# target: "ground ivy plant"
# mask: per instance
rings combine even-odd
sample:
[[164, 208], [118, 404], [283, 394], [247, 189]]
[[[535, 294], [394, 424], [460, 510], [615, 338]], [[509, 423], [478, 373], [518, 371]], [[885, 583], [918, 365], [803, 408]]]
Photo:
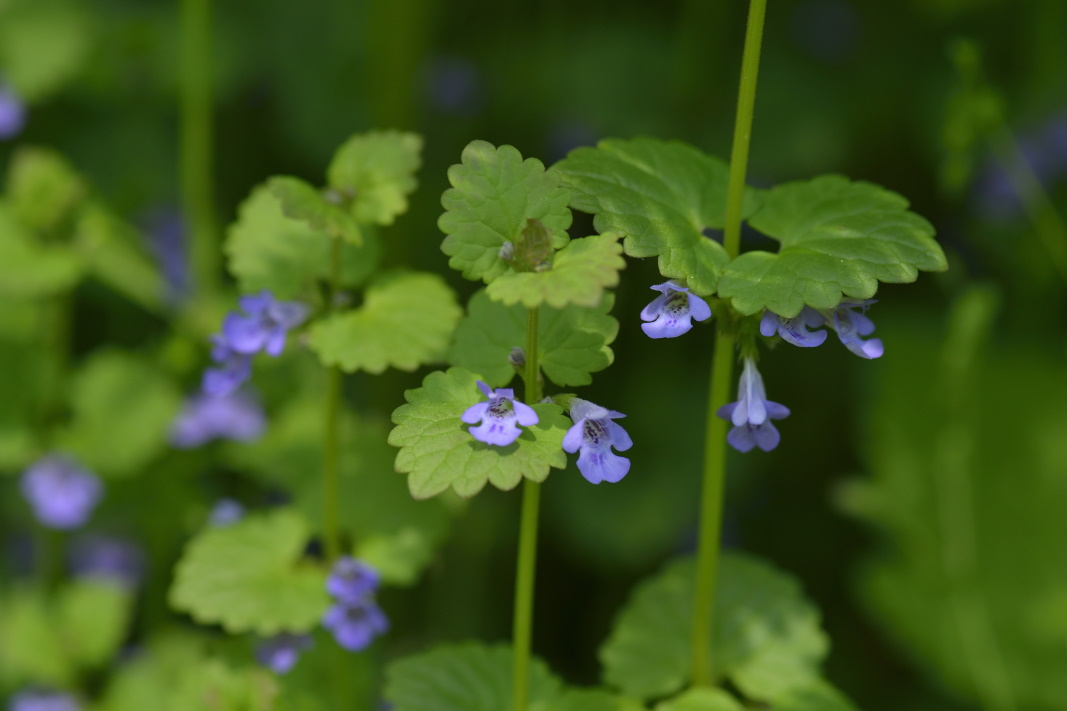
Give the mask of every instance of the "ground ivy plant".
[[[448, 355], [452, 369], [431, 373], [394, 414], [390, 443], [400, 448], [395, 463], [416, 498], [435, 496], [450, 488], [462, 496], [473, 496], [488, 483], [505, 490], [523, 483], [512, 648], [476, 646], [441, 647], [392, 664], [385, 694], [398, 711], [497, 708], [644, 708], [647, 702], [662, 711], [726, 711], [762, 704], [781, 711], [854, 709], [852, 703], [823, 678], [820, 667], [830, 647], [815, 610], [789, 575], [757, 559], [719, 553], [726, 449], [771, 451], [784, 439], [774, 423], [792, 414], [787, 406], [769, 399], [758, 365], [761, 346], [819, 347], [832, 330], [847, 349], [865, 359], [879, 358], [885, 349], [868, 314], [880, 282], [905, 283], [948, 266], [929, 222], [909, 210], [906, 198], [872, 183], [830, 174], [759, 190], [744, 185], [766, 0], [752, 0], [745, 45], [733, 149], [730, 164], [681, 142], [644, 138], [602, 140], [597, 146], [577, 149], [549, 169], [511, 148], [474, 140], [451, 169], [440, 222], [450, 266], [486, 286], [472, 297]], [[656, 259], [664, 282], [650, 286], [658, 293], [639, 315], [645, 334], [654, 339], [681, 337], [702, 322], [716, 327], [708, 401], [700, 532], [696, 558], [675, 561], [637, 588], [600, 651], [604, 690], [566, 690], [529, 656], [539, 488], [552, 469], [565, 466], [564, 452], [579, 452], [578, 468], [591, 483], [617, 482], [629, 473], [629, 462], [613, 452], [634, 444], [616, 420], [622, 415], [568, 393], [543, 397], [550, 384], [563, 388], [584, 385], [612, 360], [609, 344], [615, 334], [610, 293], [624, 265], [623, 255]], [[742, 222], [778, 243], [777, 251], [740, 251]], [[570, 238], [571, 209], [591, 214], [597, 235]], [[731, 383], [736, 360], [743, 364], [733, 401]], [[524, 384], [522, 401], [509, 386], [518, 373]]]

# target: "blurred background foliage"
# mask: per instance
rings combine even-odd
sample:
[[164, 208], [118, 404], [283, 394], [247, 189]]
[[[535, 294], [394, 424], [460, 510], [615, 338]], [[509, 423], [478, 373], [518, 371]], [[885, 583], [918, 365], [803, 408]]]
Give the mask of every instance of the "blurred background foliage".
[[[731, 458], [725, 541], [797, 574], [821, 609], [833, 644], [828, 676], [868, 711], [907, 709], [1055, 710], [1067, 705], [1067, 550], [1062, 512], [1067, 506], [1066, 266], [1063, 216], [1067, 206], [1067, 4], [1059, 0], [777, 0], [769, 8], [749, 174], [758, 186], [835, 171], [901, 192], [937, 227], [952, 269], [907, 288], [884, 286], [873, 310], [886, 357], [862, 363], [842, 349], [777, 349], [761, 362], [771, 397], [793, 409], [778, 450]], [[472, 138], [510, 144], [549, 163], [604, 136], [679, 138], [727, 158], [747, 3], [707, 2], [395, 0], [391, 2], [230, 0], [213, 8], [215, 201], [219, 228], [236, 220], [238, 204], [270, 174], [296, 175], [317, 184], [334, 148], [352, 133], [373, 128], [407, 128], [425, 136], [424, 165], [410, 211], [384, 233], [383, 264], [446, 272], [436, 221], [448, 168]], [[113, 483], [95, 532], [134, 538], [147, 557], [147, 582], [134, 630], [178, 619], [166, 610], [167, 577], [183, 541], [221, 495], [265, 505], [287, 488], [304, 503], [294, 471], [317, 469], [313, 411], [304, 406], [308, 363], [265, 364], [257, 379], [273, 428], [260, 444], [170, 453], [148, 425], [167, 420], [206, 362], [206, 331], [101, 288], [101, 280], [79, 282], [70, 314], [49, 315], [24, 306], [5, 273], [0, 335], [4, 427], [29, 411], [46, 418], [55, 364], [31, 351], [39, 318], [69, 318], [78, 373], [70, 384], [73, 425], [60, 437]], [[614, 311], [621, 323], [614, 362], [582, 396], [627, 413], [634, 469], [621, 485], [591, 487], [573, 469], [555, 473], [546, 487], [534, 649], [572, 683], [596, 682], [596, 651], [633, 584], [694, 543], [703, 410], [712, 328], [662, 342], [642, 337], [636, 316], [658, 279], [653, 260], [628, 264]], [[179, 201], [178, 118], [182, 70], [177, 3], [131, 0], [0, 0], [0, 79], [28, 104], [25, 129], [0, 144], [0, 167], [11, 176], [19, 145], [55, 149], [83, 177], [97, 203], [141, 228], [142, 250], [167, 260]], [[488, 490], [460, 508], [442, 552], [416, 587], [386, 592], [382, 601], [394, 623], [389, 653], [414, 650], [433, 640], [508, 638], [517, 497]], [[349, 377], [347, 394], [364, 438], [377, 431], [423, 373]], [[5, 578], [26, 572], [29, 515], [12, 476], [0, 483]], [[14, 475], [25, 442], [9, 427], [0, 438], [0, 467]], [[123, 386], [137, 392], [150, 413], [123, 426]], [[153, 642], [169, 650], [147, 674], [196, 649], [180, 637]], [[367, 462], [389, 461], [379, 442], [366, 442]], [[129, 363], [113, 347], [133, 348], [149, 358]], [[451, 272], [446, 278], [466, 297], [475, 288]], [[423, 533], [434, 541], [446, 535], [444, 518]], [[591, 232], [591, 221], [577, 215], [574, 234]], [[129, 448], [107, 440], [117, 427]]]

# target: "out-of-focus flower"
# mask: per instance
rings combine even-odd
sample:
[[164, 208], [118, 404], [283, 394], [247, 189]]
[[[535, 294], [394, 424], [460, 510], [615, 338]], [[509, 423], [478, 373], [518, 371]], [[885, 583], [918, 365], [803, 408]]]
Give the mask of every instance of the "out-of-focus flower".
[[738, 401], [724, 405], [716, 413], [718, 417], [731, 422], [734, 426], [728, 434], [727, 440], [730, 445], [741, 452], [747, 452], [757, 447], [764, 451], [771, 451], [780, 443], [780, 434], [770, 420], [786, 418], [791, 412], [785, 406], [767, 399], [764, 384], [753, 358], [746, 358], [738, 386]]
[[247, 394], [239, 391], [231, 391], [220, 395], [200, 394], [188, 399], [172, 425], [170, 436], [171, 443], [177, 448], [186, 449], [198, 447], [214, 439], [226, 439], [240, 441], [250, 441], [258, 439], [262, 435], [266, 423], [264, 413], [256, 400]]
[[528, 427], [539, 423], [539, 418], [535, 411], [527, 405], [514, 399], [514, 389], [491, 389], [484, 382], [478, 381], [477, 386], [488, 399], [488, 402], [480, 402], [468, 408], [461, 416], [461, 420], [468, 424], [482, 423], [468, 430], [474, 438], [491, 445], [506, 446], [514, 442], [520, 435], [519, 425]]
[[335, 562], [327, 579], [327, 592], [337, 600], [354, 604], [358, 603], [377, 592], [380, 582], [380, 577], [376, 569], [365, 563], [349, 556], [345, 556], [340, 558]]
[[256, 646], [255, 657], [261, 665], [270, 669], [280, 675], [288, 673], [295, 665], [301, 654], [312, 646], [312, 639], [309, 635], [301, 634], [282, 633], [263, 640]]
[[649, 322], [642, 324], [642, 329], [650, 338], [669, 338], [679, 336], [689, 331], [692, 327], [692, 318], [702, 322], [712, 316], [711, 309], [705, 300], [689, 292], [688, 288], [671, 281], [649, 287], [662, 293], [643, 309], [640, 315], [642, 320]]
[[307, 306], [298, 302], [277, 301], [269, 291], [264, 290], [258, 294], [244, 296], [239, 299], [239, 304], [244, 313], [234, 312], [229, 314], [223, 322], [222, 335], [226, 347], [238, 353], [251, 355], [263, 351], [272, 356], [279, 356], [284, 349], [288, 331], [302, 323], [307, 317], [309, 310]]
[[25, 125], [27, 112], [25, 105], [17, 94], [0, 80], [0, 140], [5, 140], [13, 138], [21, 132]]
[[213, 527], [224, 527], [240, 521], [245, 516], [245, 507], [239, 502], [233, 499], [227, 498], [222, 498], [215, 503], [208, 517], [208, 524]]
[[81, 711], [82, 707], [74, 697], [68, 694], [59, 692], [23, 691], [14, 695], [10, 700], [8, 707], [9, 711]]
[[485, 100], [484, 79], [482, 73], [474, 63], [466, 59], [457, 57], [439, 57], [432, 60], [428, 65], [425, 72], [426, 92], [428, 101], [432, 109], [440, 113], [461, 116], [474, 116], [484, 108]]
[[331, 632], [340, 646], [350, 651], [360, 651], [369, 646], [375, 637], [388, 631], [389, 625], [388, 620], [374, 600], [368, 597], [358, 603], [338, 602], [325, 613], [322, 622], [325, 628]]
[[104, 580], [116, 583], [126, 589], [133, 590], [139, 585], [144, 572], [144, 557], [140, 548], [134, 543], [125, 539], [94, 534], [77, 538], [72, 543], [69, 557], [72, 574], [78, 578]]
[[161, 209], [153, 211], [144, 221], [146, 240], [153, 255], [158, 263], [166, 284], [167, 300], [173, 304], [178, 304], [189, 294], [190, 288], [185, 224], [179, 212], [173, 209]]
[[64, 455], [50, 454], [40, 459], [28, 468], [23, 475], [21, 483], [23, 494], [33, 509], [36, 517], [43, 525], [57, 529], [73, 529], [82, 526], [87, 520], [103, 493], [102, 485], [97, 477]]
[[564, 450], [569, 453], [580, 452], [577, 464], [580, 472], [591, 483], [598, 484], [602, 481], [615, 483], [621, 480], [630, 470], [630, 460], [613, 453], [612, 447], [620, 451], [627, 451], [633, 444], [629, 435], [614, 419], [625, 417], [622, 413], [609, 410], [585, 400], [573, 398], [570, 408], [570, 416], [574, 423], [565, 434], [562, 445]]

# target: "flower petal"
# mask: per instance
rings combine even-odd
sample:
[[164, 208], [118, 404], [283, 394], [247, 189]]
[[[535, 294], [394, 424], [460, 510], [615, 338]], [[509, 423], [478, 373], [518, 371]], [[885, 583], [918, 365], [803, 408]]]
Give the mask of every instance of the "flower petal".
[[688, 305], [692, 318], [698, 321], [704, 321], [712, 316], [712, 312], [710, 307], [706, 301], [702, 298], [693, 294], [688, 294]]
[[736, 426], [730, 430], [727, 436], [727, 440], [728, 444], [738, 451], [745, 453], [750, 451], [757, 445], [753, 436], [752, 429], [748, 424], [743, 426]]
[[[667, 294], [662, 294], [654, 299], [654, 300], [644, 307], [640, 314], [640, 318], [645, 321], [652, 321], [658, 318], [661, 314], [668, 299]], [[654, 289], [657, 287], [651, 287]]]
[[633, 444], [632, 440], [628, 433], [618, 424], [612, 421], [608, 421], [608, 429], [612, 444], [618, 451], [625, 451], [631, 448]]
[[480, 402], [468, 408], [461, 416], [461, 420], [465, 423], [470, 424], [475, 424], [479, 422], [485, 417], [489, 404], [488, 402]]
[[586, 447], [582, 449], [577, 463], [579, 470], [585, 479], [594, 484], [598, 484], [603, 481], [607, 481], [611, 483], [617, 483], [627, 474], [630, 468], [630, 461], [613, 453], [609, 449]]
[[780, 442], [780, 434], [773, 424], [769, 420], [762, 425], [750, 429], [754, 443], [763, 451], [768, 452], [777, 447]]
[[520, 436], [521, 432], [516, 425], [514, 416], [507, 418], [500, 418], [486, 417], [478, 427], [471, 427], [469, 431], [474, 438], [487, 444], [495, 446], [507, 446], [511, 444]]
[[662, 314], [655, 322], [642, 324], [641, 326], [646, 335], [653, 339], [677, 337], [687, 332], [692, 329], [691, 315], [688, 313], [677, 318], [671, 317], [666, 314]]
[[761, 319], [760, 326], [760, 334], [766, 337], [772, 337], [777, 333], [780, 325], [780, 321], [778, 316], [769, 310], [766, 311]]
[[476, 383], [479, 390], [487, 397], [492, 398], [494, 395], [494, 391], [484, 382], [479, 380]]
[[791, 412], [787, 407], [779, 403], [771, 401], [766, 401], [767, 411], [767, 419], [782, 419], [789, 416]]
[[529, 427], [538, 424], [539, 418], [536, 412], [529, 406], [524, 403], [517, 401], [513, 401], [514, 411], [518, 424], [524, 426]]
[[569, 428], [562, 441], [562, 447], [565, 452], [572, 453], [577, 452], [582, 445], [583, 441], [583, 435], [584, 419], [577, 419], [573, 426]]

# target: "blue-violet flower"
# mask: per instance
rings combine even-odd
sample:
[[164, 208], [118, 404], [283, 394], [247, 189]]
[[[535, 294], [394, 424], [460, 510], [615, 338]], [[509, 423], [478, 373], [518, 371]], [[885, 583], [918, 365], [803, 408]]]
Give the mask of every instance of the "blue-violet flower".
[[767, 399], [762, 378], [756, 367], [755, 359], [745, 358], [743, 370], [739, 380], [738, 391], [738, 401], [722, 406], [716, 413], [718, 417], [732, 422], [734, 426], [728, 434], [727, 440], [730, 445], [741, 452], [747, 452], [758, 446], [762, 451], [771, 451], [780, 443], [780, 434], [770, 420], [786, 418], [790, 413], [789, 409], [782, 405]]
[[74, 529], [85, 523], [101, 497], [103, 488], [98, 478], [65, 456], [52, 454], [41, 458], [27, 469], [23, 475], [21, 485], [24, 496], [31, 505], [38, 520], [45, 526], [57, 529]]
[[702, 322], [712, 316], [711, 309], [705, 300], [689, 292], [688, 288], [673, 281], [668, 281], [661, 284], [649, 287], [653, 290], [660, 291], [661, 295], [657, 297], [643, 309], [640, 315], [641, 319], [649, 323], [642, 324], [642, 329], [650, 338], [667, 338], [679, 336], [689, 331], [692, 327], [692, 318]]
[[301, 653], [312, 646], [312, 638], [306, 634], [281, 633], [263, 640], [255, 647], [255, 657], [261, 665], [280, 675], [288, 673], [295, 665]]
[[307, 306], [298, 302], [285, 302], [276, 300], [269, 291], [265, 290], [258, 294], [244, 296], [239, 299], [239, 305], [246, 315], [235, 312], [230, 313], [223, 322], [222, 334], [227, 346], [238, 353], [251, 354], [263, 351], [272, 356], [279, 356], [284, 349], [288, 331], [302, 323], [310, 312]]
[[332, 606], [325, 614], [322, 621], [324, 627], [331, 631], [339, 645], [350, 651], [360, 651], [369, 646], [375, 637], [386, 632], [389, 627], [388, 620], [372, 598], [368, 597], [357, 603], [339, 602]]
[[808, 329], [822, 327], [826, 321], [822, 315], [809, 307], [805, 308], [794, 318], [784, 318], [768, 310], [763, 315], [760, 325], [760, 331], [762, 335], [770, 337], [777, 333], [786, 341], [796, 346], [803, 347], [815, 347], [820, 345], [828, 338], [825, 330], [813, 331]]
[[113, 583], [127, 590], [136, 589], [141, 581], [145, 567], [144, 556], [141, 550], [134, 542], [120, 538], [93, 534], [79, 537], [72, 542], [69, 558], [70, 566], [74, 577], [81, 579], [99, 580]]
[[532, 408], [521, 402], [515, 401], [513, 389], [491, 389], [483, 381], [478, 381], [477, 386], [488, 399], [488, 402], [480, 402], [468, 408], [461, 417], [462, 422], [472, 425], [481, 422], [477, 427], [471, 427], [469, 431], [474, 438], [488, 444], [498, 446], [508, 446], [522, 434], [517, 425], [528, 427], [535, 425], [539, 422], [538, 416]]
[[26, 119], [26, 108], [24, 102], [7, 86], [0, 81], [0, 140], [12, 138], [18, 135], [24, 127]]
[[74, 697], [66, 693], [56, 692], [23, 691], [14, 695], [11, 699], [8, 707], [9, 711], [81, 711], [81, 705]]
[[226, 439], [238, 441], [251, 441], [259, 438], [263, 433], [266, 423], [264, 414], [257, 401], [247, 394], [237, 391], [231, 391], [219, 396], [200, 394], [188, 399], [172, 425], [170, 435], [171, 442], [176, 448], [187, 449], [198, 447], [214, 439]]
[[574, 398], [571, 403], [570, 416], [574, 423], [565, 434], [562, 444], [564, 450], [569, 453], [580, 452], [577, 464], [580, 472], [591, 483], [598, 484], [602, 481], [616, 483], [626, 475], [630, 468], [630, 461], [612, 452], [612, 447], [620, 451], [627, 451], [633, 443], [627, 432], [612, 420], [625, 417], [622, 413], [608, 410], [585, 400]]
[[212, 358], [219, 366], [205, 370], [202, 382], [202, 389], [206, 394], [217, 397], [223, 397], [233, 392], [242, 384], [251, 377], [251, 355], [240, 353], [232, 349], [223, 335], [215, 334], [212, 338], [213, 345]]
[[871, 359], [877, 358], [883, 355], [884, 351], [883, 342], [879, 339], [875, 338], [864, 341], [860, 336], [870, 335], [875, 329], [873, 321], [864, 313], [869, 305], [876, 302], [872, 299], [862, 300], [846, 299], [832, 311], [827, 320], [828, 324], [837, 332], [840, 340], [850, 351], [864, 358]]
[[244, 518], [246, 512], [243, 504], [231, 498], [221, 498], [215, 502], [208, 516], [208, 525], [215, 528], [221, 528], [234, 524]]
[[357, 604], [378, 590], [380, 578], [375, 568], [361, 561], [346, 555], [338, 559], [334, 564], [326, 581], [327, 592], [337, 600], [352, 604]]

